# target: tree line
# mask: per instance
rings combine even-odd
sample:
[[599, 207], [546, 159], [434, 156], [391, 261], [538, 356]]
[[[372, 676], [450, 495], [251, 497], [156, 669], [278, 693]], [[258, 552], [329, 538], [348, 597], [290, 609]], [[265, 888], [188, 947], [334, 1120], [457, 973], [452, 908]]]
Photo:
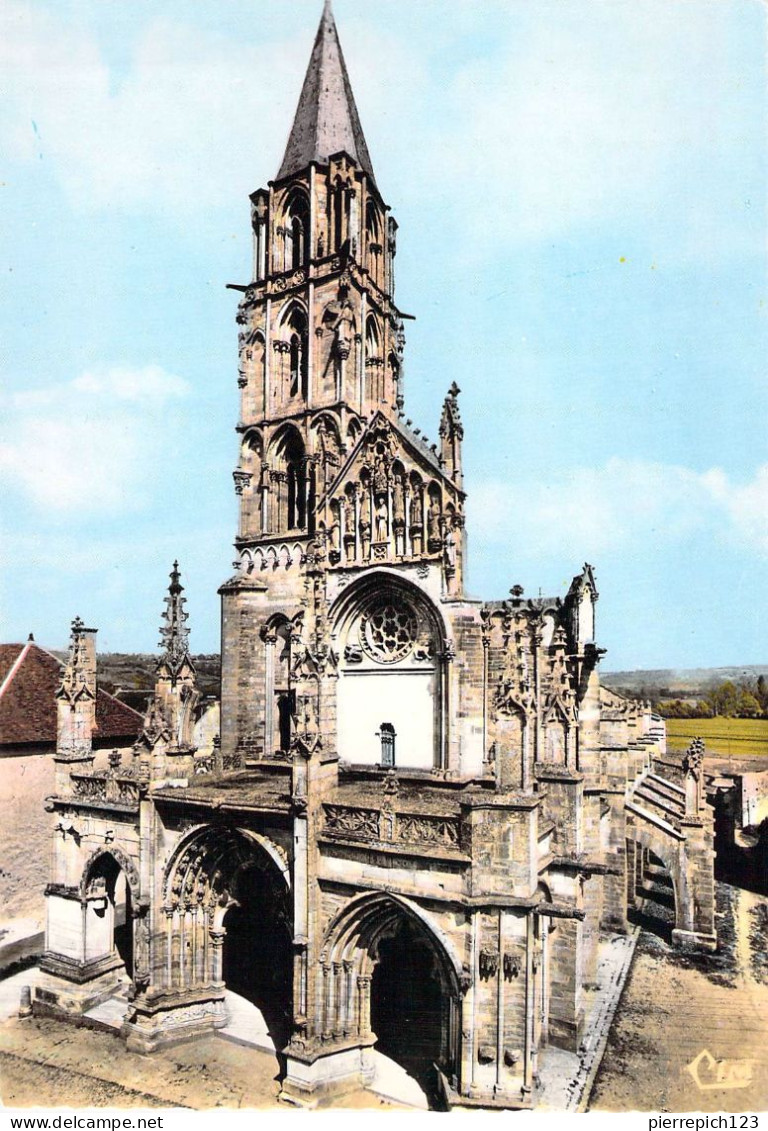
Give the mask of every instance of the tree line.
[[768, 682], [762, 674], [755, 679], [743, 678], [737, 681], [725, 680], [713, 685], [696, 701], [654, 697], [653, 707], [658, 713], [668, 718], [737, 718], [768, 719]]

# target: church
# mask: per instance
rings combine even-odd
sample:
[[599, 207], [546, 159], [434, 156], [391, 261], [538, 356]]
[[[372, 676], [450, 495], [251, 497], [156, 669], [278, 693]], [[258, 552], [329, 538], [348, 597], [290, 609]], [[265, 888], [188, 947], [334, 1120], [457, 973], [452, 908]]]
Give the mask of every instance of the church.
[[664, 883], [674, 903], [673, 941], [679, 946], [715, 948], [712, 814], [704, 795], [700, 749], [667, 754], [663, 723], [644, 706], [600, 688], [594, 570], [585, 564], [563, 597], [529, 597], [517, 586], [499, 601], [478, 600], [464, 593], [466, 548], [460, 389], [446, 389], [436, 443], [428, 443], [404, 412], [404, 318], [393, 298], [397, 224], [375, 176], [331, 10], [326, 1], [281, 167], [267, 188], [252, 193], [253, 266], [250, 282], [237, 288], [239, 422], [234, 487], [240, 505], [234, 574], [222, 584], [221, 732], [207, 750], [193, 742], [198, 693], [180, 572], [174, 564], [165, 607], [154, 697], [134, 748], [101, 761], [95, 755], [96, 633], [73, 622], [69, 660], [59, 689], [55, 795], [49, 798], [52, 845], [43, 982], [35, 989], [34, 1012], [77, 1019], [127, 985], [122, 1035], [141, 1054], [226, 1027], [228, 988], [258, 1005], [280, 1057], [282, 1100], [311, 1107], [371, 1081], [374, 1048], [400, 1063], [441, 1107], [534, 1108], [541, 1062], [548, 1048], [580, 1049], [601, 936], [628, 933], [632, 911]]

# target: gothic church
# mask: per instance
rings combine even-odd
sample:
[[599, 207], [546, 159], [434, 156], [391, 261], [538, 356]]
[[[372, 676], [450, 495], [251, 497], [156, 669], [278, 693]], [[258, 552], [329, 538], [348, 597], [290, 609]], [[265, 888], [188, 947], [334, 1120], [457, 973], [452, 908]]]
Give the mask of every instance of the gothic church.
[[464, 595], [465, 509], [459, 388], [450, 387], [442, 407], [438, 444], [427, 444], [403, 413], [404, 319], [393, 298], [397, 225], [376, 181], [330, 8], [326, 2], [281, 168], [274, 182], [252, 194], [253, 279], [239, 291], [239, 457], [233, 480], [239, 503], [235, 574], [222, 585], [221, 735], [211, 750], [194, 748], [197, 693], [180, 578], [175, 566], [166, 603], [155, 696], [135, 748], [100, 765], [94, 754], [95, 633], [76, 620], [64, 681], [59, 689], [56, 794], [50, 800], [53, 846], [43, 983], [36, 989], [35, 1012], [78, 1017], [127, 986], [123, 1034], [130, 1048], [144, 1053], [227, 1026], [225, 992], [232, 989], [256, 1004], [282, 1057], [282, 1098], [309, 1106], [371, 1080], [374, 1046], [401, 1063], [441, 1106], [535, 1107], [540, 1063], [549, 1046], [579, 1049], [601, 932], [625, 933], [650, 868], [668, 878], [675, 904], [674, 942], [714, 947], [712, 818], [703, 794], [700, 752], [666, 754], [663, 725], [647, 708], [600, 689], [595, 625], [597, 586], [590, 565], [577, 574], [565, 598], [528, 598], [516, 587], [504, 601], [480, 601]]

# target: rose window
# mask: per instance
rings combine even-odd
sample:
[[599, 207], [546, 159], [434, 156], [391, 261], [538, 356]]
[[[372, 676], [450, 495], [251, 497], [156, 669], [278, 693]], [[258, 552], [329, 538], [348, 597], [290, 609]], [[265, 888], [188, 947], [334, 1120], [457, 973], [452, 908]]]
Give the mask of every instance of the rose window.
[[373, 607], [362, 620], [360, 635], [361, 644], [368, 655], [379, 662], [392, 663], [404, 658], [411, 652], [416, 642], [418, 630], [418, 623], [415, 613], [407, 605], [398, 605], [388, 602], [382, 602]]

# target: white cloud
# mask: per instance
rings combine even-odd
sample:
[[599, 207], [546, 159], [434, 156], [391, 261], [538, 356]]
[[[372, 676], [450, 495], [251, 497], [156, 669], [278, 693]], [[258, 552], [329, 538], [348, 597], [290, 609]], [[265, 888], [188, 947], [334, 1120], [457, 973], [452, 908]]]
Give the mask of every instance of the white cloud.
[[139, 509], [144, 503], [174, 427], [172, 417], [159, 412], [171, 402], [187, 396], [187, 382], [155, 365], [140, 369], [118, 368], [83, 373], [68, 383], [20, 393], [8, 398], [3, 408], [4, 428], [0, 438], [0, 481], [6, 480], [6, 492], [16, 488], [37, 507], [68, 518], [74, 512], [85, 515], [109, 510], [115, 512]]
[[471, 514], [476, 528], [487, 544], [513, 543], [516, 552], [535, 555], [594, 556], [614, 552], [643, 553], [657, 545], [680, 542], [699, 534], [710, 535], [715, 540], [732, 542], [768, 557], [768, 464], [758, 469], [750, 483], [734, 484], [722, 470], [716, 468], [701, 472], [678, 466], [613, 458], [600, 468], [582, 468], [556, 483], [528, 485], [486, 481], [471, 489]]
[[74, 203], [81, 208], [180, 213], [183, 218], [239, 197], [254, 189], [258, 151], [273, 149], [275, 166], [281, 141], [287, 132], [290, 110], [276, 114], [275, 80], [280, 92], [295, 85], [290, 49], [275, 49], [270, 56], [271, 83], [259, 82], [260, 60], [256, 47], [161, 18], [147, 22], [135, 47], [128, 71], [117, 84], [91, 29], [56, 12], [9, 0], [0, 19], [0, 70], [4, 76], [4, 110], [0, 111], [0, 137], [5, 136], [8, 150], [18, 159], [42, 158], [49, 162]]
[[[647, 0], [643, 5], [543, 3], [519, 3], [478, 15], [474, 4], [455, 6], [450, 20], [426, 34], [416, 18], [411, 41], [376, 14], [350, 16], [340, 27], [372, 152], [387, 157], [381, 190], [396, 203], [405, 195], [474, 203], [458, 209], [463, 236], [488, 248], [502, 242], [560, 234], [583, 222], [607, 222], [632, 215], [653, 225], [656, 216], [676, 207], [680, 225], [690, 227], [691, 245], [730, 242], [717, 234], [739, 194], [744, 149], [738, 57], [724, 49], [734, 17], [728, 5]], [[194, 26], [194, 9], [186, 23], [158, 16], [141, 25], [125, 73], [115, 76], [88, 24], [19, 0], [6, 0], [0, 24], [0, 71], [5, 78], [0, 130], [15, 157], [49, 159], [73, 201], [80, 207], [172, 212], [181, 219], [240, 198], [275, 172], [292, 117], [313, 33], [298, 6], [280, 38], [270, 40], [254, 9], [253, 33], [244, 40], [224, 18], [215, 34]], [[462, 21], [476, 21], [503, 46], [474, 59], [460, 52]], [[734, 199], [719, 203], [712, 179], [730, 190]]]

